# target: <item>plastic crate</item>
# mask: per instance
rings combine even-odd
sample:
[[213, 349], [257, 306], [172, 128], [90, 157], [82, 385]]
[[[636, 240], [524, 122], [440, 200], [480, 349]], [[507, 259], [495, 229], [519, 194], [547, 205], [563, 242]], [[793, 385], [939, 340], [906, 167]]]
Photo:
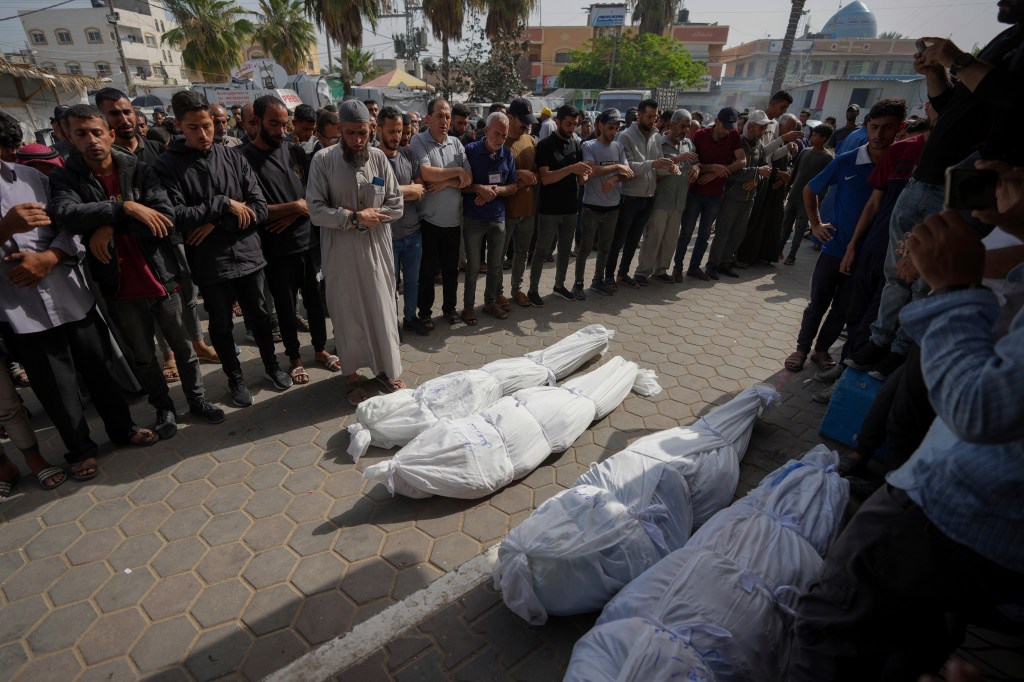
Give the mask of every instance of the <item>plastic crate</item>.
[[821, 424], [819, 434], [853, 447], [857, 446], [859, 432], [864, 419], [878, 391], [884, 382], [870, 377], [867, 373], [847, 368], [838, 381]]

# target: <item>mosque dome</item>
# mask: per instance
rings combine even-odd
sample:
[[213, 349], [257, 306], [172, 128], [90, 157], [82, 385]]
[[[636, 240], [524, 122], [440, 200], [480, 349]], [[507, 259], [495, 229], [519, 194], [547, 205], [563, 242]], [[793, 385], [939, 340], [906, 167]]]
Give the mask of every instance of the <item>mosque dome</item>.
[[877, 37], [877, 25], [875, 16], [862, 2], [856, 0], [841, 9], [826, 22], [821, 30], [821, 34], [829, 38], [868, 38], [873, 39]]

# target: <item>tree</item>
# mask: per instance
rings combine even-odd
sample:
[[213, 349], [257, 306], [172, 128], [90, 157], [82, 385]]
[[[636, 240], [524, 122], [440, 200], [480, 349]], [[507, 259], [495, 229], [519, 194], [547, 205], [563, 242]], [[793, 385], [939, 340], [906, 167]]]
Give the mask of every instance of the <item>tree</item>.
[[317, 43], [317, 38], [313, 24], [308, 20], [303, 0], [260, 0], [259, 4], [262, 14], [252, 12], [263, 19], [255, 26], [254, 40], [260, 43], [269, 55], [283, 67], [287, 73], [292, 74], [305, 67]]
[[803, 15], [804, 0], [792, 0], [790, 16], [773, 77], [771, 92], [775, 93], [782, 89], [783, 84], [789, 63], [793, 44], [800, 19]]
[[[487, 11], [485, 30], [487, 36], [491, 38], [517, 36], [522, 33], [522, 28], [527, 22], [530, 14], [540, 0], [481, 0], [486, 3]], [[479, 7], [479, 2], [473, 4]]]
[[559, 74], [560, 86], [579, 88], [603, 88], [608, 86], [611, 57], [614, 49], [615, 57], [612, 88], [693, 87], [700, 83], [701, 78], [706, 72], [706, 65], [702, 62], [695, 62], [682, 45], [675, 39], [651, 33], [622, 35], [616, 50], [614, 36], [604, 36], [593, 39], [584, 49], [571, 51], [570, 61]]
[[666, 27], [672, 24], [676, 14], [678, 4], [678, 0], [637, 0], [632, 16], [632, 20], [635, 24], [639, 24], [639, 33], [644, 34], [662, 35]]
[[178, 26], [163, 34], [161, 40], [182, 52], [182, 62], [187, 69], [198, 74], [207, 82], [224, 82], [230, 79], [229, 72], [243, 62], [243, 48], [254, 33], [254, 25], [245, 17], [250, 13], [231, 0], [166, 0], [166, 7], [176, 21]]
[[363, 29], [362, 25], [364, 18], [372, 29], [376, 31], [380, 15], [390, 9], [390, 0], [304, 0], [307, 12], [312, 16], [317, 27], [324, 29], [326, 33], [338, 43], [340, 54], [341, 77], [347, 94], [351, 87], [351, 70], [348, 64], [348, 47], [362, 48]]
[[885, 31], [878, 36], [879, 39], [888, 40], [895, 40], [904, 39], [907, 37], [905, 35], [899, 32], [893, 31]]
[[[473, 27], [469, 36], [462, 44], [459, 55], [451, 59], [449, 67], [449, 91], [441, 93], [443, 97], [450, 98], [452, 92], [466, 92], [471, 102], [507, 102], [523, 93], [527, 89], [520, 74], [519, 66], [527, 50], [529, 43], [521, 38], [524, 25], [520, 23], [511, 33], [499, 27], [493, 35], [489, 34], [482, 15], [475, 12], [470, 15], [469, 25]], [[437, 66], [432, 63], [428, 65], [425, 59], [423, 68], [431, 73], [437, 73]]]
[[[361, 73], [362, 77], [361, 82], [366, 82], [374, 78], [382, 72], [373, 65], [374, 54], [370, 51], [355, 47], [351, 47], [347, 49], [348, 68], [351, 70], [352, 74]], [[341, 58], [337, 60], [341, 63]]]
[[[430, 23], [433, 36], [442, 42], [442, 59], [440, 67], [440, 89], [443, 97], [450, 99], [452, 90], [451, 69], [450, 41], [461, 41], [463, 34], [463, 27], [466, 5], [466, 0], [423, 0], [422, 9], [426, 18]], [[472, 0], [478, 4], [480, 0]]]

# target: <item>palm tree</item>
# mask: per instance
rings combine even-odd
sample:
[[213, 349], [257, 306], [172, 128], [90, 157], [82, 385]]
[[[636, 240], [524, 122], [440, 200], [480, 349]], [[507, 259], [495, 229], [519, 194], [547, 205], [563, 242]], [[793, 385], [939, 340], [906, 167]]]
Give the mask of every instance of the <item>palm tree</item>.
[[317, 43], [317, 37], [313, 24], [308, 20], [303, 0], [259, 0], [260, 12], [252, 12], [256, 16], [262, 16], [261, 22], [255, 26], [254, 40], [260, 44], [269, 55], [283, 67], [287, 73], [292, 74], [305, 67]]
[[[521, 27], [527, 23], [530, 14], [540, 0], [482, 0], [487, 8], [487, 17], [485, 27], [486, 34], [492, 39], [501, 36], [515, 36], [519, 34]], [[471, 5], [481, 3], [471, 3]]]
[[451, 99], [450, 66], [450, 41], [458, 41], [462, 40], [464, 19], [467, 4], [472, 3], [472, 7], [479, 8], [482, 4], [482, 0], [423, 0], [422, 9], [426, 18], [430, 22], [433, 36], [442, 42], [441, 83], [442, 94], [446, 98]]
[[349, 47], [347, 53], [348, 67], [353, 74], [362, 74], [362, 82], [366, 82], [376, 77], [380, 72], [373, 64], [374, 56], [373, 52], [355, 47]]
[[307, 13], [312, 16], [318, 28], [323, 28], [330, 38], [333, 38], [339, 47], [343, 83], [347, 94], [351, 87], [351, 70], [348, 63], [348, 47], [362, 48], [363, 24], [364, 18], [374, 31], [377, 27], [380, 15], [390, 9], [390, 0], [304, 0]]
[[773, 94], [782, 88], [789, 64], [792, 48], [799, 22], [804, 13], [805, 0], [792, 0], [792, 6], [786, 31], [774, 74], [771, 90]]
[[163, 34], [161, 40], [182, 51], [182, 61], [185, 67], [210, 82], [223, 82], [229, 80], [229, 72], [243, 62], [243, 48], [253, 34], [254, 26], [245, 16], [250, 14], [232, 0], [166, 0], [166, 7], [176, 21], [178, 26]]
[[639, 22], [639, 34], [649, 33], [660, 35], [664, 33], [665, 28], [673, 23], [678, 5], [678, 0], [637, 0], [632, 16], [632, 22]]

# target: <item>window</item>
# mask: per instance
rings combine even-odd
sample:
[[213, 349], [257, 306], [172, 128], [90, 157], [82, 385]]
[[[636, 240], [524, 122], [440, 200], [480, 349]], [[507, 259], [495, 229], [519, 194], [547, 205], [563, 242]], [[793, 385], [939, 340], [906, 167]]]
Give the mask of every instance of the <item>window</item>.
[[68, 73], [76, 75], [81, 75], [82, 72], [80, 64], [73, 62], [66, 62], [66, 69]]
[[116, 42], [116, 36], [115, 32], [111, 31], [109, 34], [110, 41], [112, 42]]
[[30, 35], [32, 43], [36, 45], [44, 45], [48, 43], [45, 33], [41, 31], [31, 31]]
[[555, 64], [568, 64], [571, 60], [571, 52], [567, 50], [563, 51], [555, 52], [554, 59]]
[[157, 47], [157, 42], [155, 36], [146, 33], [145, 38], [145, 44], [150, 47]]
[[738, 78], [742, 78], [745, 70], [746, 64], [738, 64], [735, 69], [734, 77]]
[[307, 61], [306, 68], [308, 72], [312, 73], [314, 70], [314, 64], [312, 60], [308, 60], [310, 61]]
[[162, 33], [166, 32], [164, 22], [161, 20], [157, 20], [157, 24], [159, 25], [159, 29], [161, 33]]
[[764, 74], [767, 77], [773, 77], [776, 67], [776, 60], [767, 62]]
[[529, 55], [528, 60], [532, 63], [540, 62], [541, 61], [540, 54], [538, 53], [533, 53]]
[[886, 71], [887, 75], [910, 75], [914, 73], [913, 68], [913, 63], [908, 61], [902, 61], [900, 62], [888, 62]]
[[94, 28], [87, 28], [85, 31], [86, 38], [88, 43], [93, 44], [98, 44], [103, 42], [102, 36], [102, 32], [98, 29]]
[[55, 71], [56, 70], [56, 66], [54, 63], [50, 62], [46, 62], [41, 65], [43, 69], [51, 71]]
[[147, 78], [148, 68], [140, 65], [135, 67], [135, 74], [138, 78], [145, 79]]
[[58, 44], [65, 45], [73, 44], [73, 40], [72, 35], [70, 31], [66, 29], [57, 29], [55, 32], [57, 38]]
[[98, 62], [95, 64], [96, 72], [98, 77], [108, 77], [112, 75], [112, 70], [110, 64], [103, 62]]
[[859, 61], [847, 61], [845, 75], [849, 76], [862, 75], [874, 75], [878, 66], [877, 62], [857, 60]]

